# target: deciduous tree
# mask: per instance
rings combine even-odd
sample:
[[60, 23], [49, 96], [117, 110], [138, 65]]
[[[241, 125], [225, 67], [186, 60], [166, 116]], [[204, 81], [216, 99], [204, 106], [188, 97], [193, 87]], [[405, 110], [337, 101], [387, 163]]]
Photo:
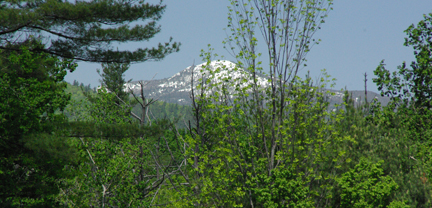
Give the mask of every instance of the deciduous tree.
[[[187, 203], [199, 206], [234, 207], [238, 206], [251, 207], [301, 207], [328, 206], [327, 201], [334, 183], [334, 170], [344, 162], [345, 149], [339, 145], [350, 141], [351, 137], [340, 137], [334, 126], [340, 117], [328, 111], [327, 92], [323, 89], [329, 80], [325, 77], [314, 85], [310, 77], [301, 79], [296, 75], [304, 65], [306, 55], [312, 45], [316, 42], [312, 37], [330, 9], [332, 1], [324, 1], [233, 0], [229, 9], [229, 35], [225, 43], [237, 60], [237, 65], [215, 64], [212, 52], [203, 52], [202, 56], [207, 63], [197, 69], [194, 84], [198, 89], [192, 92], [195, 125], [186, 139], [188, 160], [193, 171], [185, 178], [186, 184], [183, 189], [189, 194], [184, 194], [191, 198]], [[256, 48], [263, 46], [269, 65], [264, 65], [259, 60], [262, 55]], [[265, 79], [260, 79], [257, 74], [265, 74]], [[258, 44], [263, 39], [264, 44]]]

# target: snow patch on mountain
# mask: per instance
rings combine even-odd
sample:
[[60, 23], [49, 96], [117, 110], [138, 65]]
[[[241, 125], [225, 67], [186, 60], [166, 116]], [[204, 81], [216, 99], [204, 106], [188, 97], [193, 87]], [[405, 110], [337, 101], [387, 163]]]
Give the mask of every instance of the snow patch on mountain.
[[[186, 105], [191, 103], [190, 94], [191, 96], [192, 82], [193, 79], [194, 91], [199, 83], [211, 79], [210, 83], [206, 83], [207, 91], [210, 94], [221, 90], [221, 86], [224, 85], [230, 94], [234, 96], [236, 87], [243, 88], [251, 86], [253, 82], [252, 74], [245, 70], [236, 66], [236, 64], [227, 60], [219, 60], [203, 63], [197, 65], [188, 67], [168, 78], [158, 80], [142, 81], [144, 85], [143, 89], [145, 97], [157, 99], [167, 102], [182, 104]], [[335, 93], [330, 99], [330, 103], [339, 103], [343, 102], [344, 93], [336, 90], [330, 90]], [[126, 84], [126, 90], [131, 90], [136, 94], [140, 94], [141, 86], [137, 81]], [[364, 91], [350, 91], [353, 93], [353, 99], [358, 103], [364, 101]], [[264, 87], [269, 85], [268, 79], [266, 77], [257, 75], [256, 80], [259, 86]], [[382, 97], [372, 91], [367, 93], [368, 101], [376, 97]], [[389, 101], [383, 100], [385, 104]]]

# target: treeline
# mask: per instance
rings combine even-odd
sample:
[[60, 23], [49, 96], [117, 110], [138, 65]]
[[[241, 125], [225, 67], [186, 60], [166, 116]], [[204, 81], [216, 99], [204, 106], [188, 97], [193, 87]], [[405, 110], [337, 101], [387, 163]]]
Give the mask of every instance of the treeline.
[[[233, 101], [227, 100], [228, 96], [210, 92], [208, 87], [222, 84], [216, 83], [201, 84], [192, 107], [182, 107], [161, 102], [153, 102], [148, 109], [160, 109], [162, 118], [152, 118], [143, 124], [131, 115], [132, 109], [130, 105], [115, 105], [119, 98], [113, 93], [103, 92], [88, 94], [82, 91], [82, 101], [88, 104], [68, 111], [83, 116], [71, 119], [55, 113], [44, 115], [48, 120], [41, 124], [38, 119], [29, 122], [12, 120], [14, 113], [22, 118], [30, 112], [32, 106], [28, 103], [18, 106], [8, 104], [15, 100], [12, 93], [21, 90], [30, 96], [41, 96], [40, 86], [23, 79], [16, 85], [10, 84], [14, 77], [9, 74], [2, 83], [6, 90], [1, 91], [2, 96], [11, 98], [1, 103], [10, 107], [2, 113], [2, 129], [2, 141], [8, 146], [2, 146], [2, 204], [7, 207], [25, 206], [30, 207], [46, 206], [83, 207], [139, 207], [154, 206], [173, 207], [206, 206], [229, 207], [237, 206], [254, 207], [288, 206], [319, 207], [429, 207], [431, 195], [430, 173], [431, 174], [429, 141], [430, 135], [430, 110], [414, 104], [406, 105], [395, 96], [391, 104], [385, 107], [375, 102], [356, 107], [347, 92], [344, 99], [344, 104], [329, 112], [324, 86], [312, 86], [310, 78], [296, 80], [286, 97], [288, 101], [284, 107], [281, 122], [274, 126], [271, 103], [267, 102], [261, 108], [247, 95], [239, 93]], [[186, 128], [175, 127], [175, 117], [182, 114], [182, 110], [188, 110], [193, 116]], [[379, 74], [387, 72], [381, 67], [376, 70], [378, 80], [386, 78]], [[258, 91], [260, 98], [266, 98], [266, 92]], [[50, 112], [50, 105], [44, 105], [46, 109], [40, 112]], [[60, 80], [57, 85], [69, 90]], [[24, 84], [38, 88], [20, 88]], [[24, 133], [14, 128], [28, 129]], [[58, 90], [59, 96], [68, 94]], [[250, 89], [238, 89], [242, 93]], [[232, 80], [233, 86], [239, 80]]]
[[[153, 120], [161, 120], [166, 119], [171, 121], [175, 123], [178, 128], [183, 129], [190, 124], [187, 123], [192, 119], [192, 110], [190, 106], [180, 105], [161, 101], [157, 101], [148, 106], [148, 119]], [[86, 112], [85, 106], [89, 104], [85, 94], [88, 93], [92, 95], [96, 95], [96, 89], [90, 91], [90, 83], [87, 88], [85, 87], [81, 87], [85, 85], [82, 83], [78, 86], [78, 81], [74, 81], [75, 85], [68, 85], [65, 91], [71, 94], [71, 101], [62, 113], [66, 115], [72, 121], [77, 119], [75, 115], [79, 112], [81, 114], [88, 115], [89, 112]], [[142, 112], [140, 108], [140, 105], [136, 103], [133, 107], [131, 111], [141, 118]], [[128, 99], [134, 99], [130, 94]]]
[[86, 91], [90, 91], [93, 90], [91, 91], [96, 92], [96, 87], [92, 88], [91, 89], [91, 84], [85, 85], [83, 84], [85, 83], [80, 83], [76, 80], [74, 80], [72, 84], [72, 86], [81, 87], [84, 91], [88, 92]]

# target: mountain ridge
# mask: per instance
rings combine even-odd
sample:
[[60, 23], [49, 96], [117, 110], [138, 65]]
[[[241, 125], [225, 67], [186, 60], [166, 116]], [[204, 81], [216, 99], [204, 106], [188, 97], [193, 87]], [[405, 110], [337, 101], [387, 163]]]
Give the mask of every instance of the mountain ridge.
[[[206, 78], [210, 75], [204, 68], [207, 64], [214, 70], [221, 69], [216, 73], [210, 76], [216, 77], [216, 82], [222, 82], [227, 79], [234, 80], [240, 76], [245, 76], [247, 72], [244, 70], [235, 67], [235, 63], [225, 60], [220, 61], [213, 61], [208, 63], [204, 63], [194, 66], [194, 65], [187, 67], [170, 77], [162, 79], [133, 81], [126, 84], [126, 90], [132, 90], [132, 92], [136, 94], [140, 93], [140, 86], [139, 81], [144, 83], [143, 91], [146, 97], [157, 99], [162, 101], [184, 105], [188, 105], [191, 104], [191, 100], [190, 95], [191, 89], [192, 71], [194, 76], [194, 80], [196, 81], [200, 78]], [[348, 90], [354, 101], [354, 105], [358, 105], [364, 101], [365, 92], [360, 90]], [[326, 89], [336, 94], [329, 99], [331, 104], [338, 104], [343, 103], [344, 92], [340, 90]], [[390, 99], [372, 91], [367, 91], [367, 101], [369, 102], [376, 98], [384, 105], [388, 103]], [[256, 78], [260, 84], [265, 85], [267, 82], [264, 76], [261, 75]], [[243, 85], [251, 83], [248, 79]]]

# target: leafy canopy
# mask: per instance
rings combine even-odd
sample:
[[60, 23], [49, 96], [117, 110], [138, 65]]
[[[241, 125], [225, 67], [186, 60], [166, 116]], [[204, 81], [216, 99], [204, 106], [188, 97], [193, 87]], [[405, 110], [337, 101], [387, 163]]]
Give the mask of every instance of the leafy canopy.
[[405, 62], [400, 66], [398, 66], [398, 71], [396, 71], [391, 74], [385, 67], [384, 60], [373, 73], [379, 78], [375, 78], [374, 81], [383, 95], [391, 96], [395, 100], [402, 100], [406, 103], [411, 102], [416, 107], [424, 107], [428, 109], [432, 108], [432, 12], [428, 15], [424, 15], [424, 20], [420, 21], [417, 26], [411, 25], [405, 31], [408, 36], [405, 40], [404, 45], [413, 47], [416, 60], [411, 63], [411, 68], [408, 68]]
[[61, 115], [55, 115], [55, 111], [64, 109], [70, 97], [64, 90], [67, 86], [63, 81], [67, 69], [72, 70], [77, 66], [69, 60], [61, 60], [49, 54], [31, 52], [26, 47], [21, 47], [21, 54], [14, 52], [9, 54], [4, 51], [0, 51], [0, 134], [0, 182], [0, 204], [6, 207], [14, 205], [28, 206], [38, 204], [55, 207], [53, 199], [58, 192], [58, 188], [55, 183], [55, 179], [64, 176], [61, 172], [63, 165], [73, 161], [73, 150], [69, 149], [65, 140], [58, 140], [52, 136], [53, 128], [50, 124], [61, 120]]
[[[12, 53], [7, 60], [6, 58], [0, 58], [0, 95], [2, 99], [0, 106], [1, 111], [0, 116], [0, 133], [3, 141], [9, 138], [18, 138], [22, 135], [40, 130], [45, 122], [54, 119], [56, 110], [63, 110], [71, 96], [64, 92], [66, 85], [63, 81], [67, 69], [72, 70], [76, 69], [76, 64], [66, 60], [62, 61], [51, 55], [47, 54], [36, 54], [30, 51], [26, 47], [21, 47], [22, 54]], [[0, 54], [4, 54], [0, 50]]]

